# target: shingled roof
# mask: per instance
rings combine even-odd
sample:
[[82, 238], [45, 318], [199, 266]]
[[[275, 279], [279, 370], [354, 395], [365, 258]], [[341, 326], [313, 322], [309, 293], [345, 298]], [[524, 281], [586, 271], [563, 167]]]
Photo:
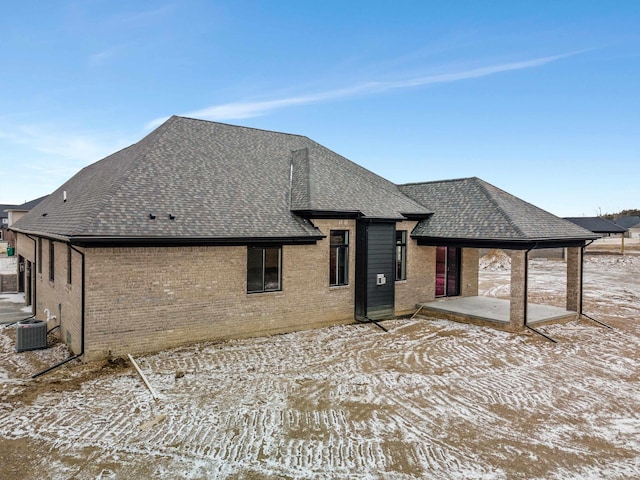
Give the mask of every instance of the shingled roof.
[[403, 195], [396, 185], [376, 175], [303, 136], [260, 130], [174, 116], [140, 141], [83, 169], [16, 223], [12, 229], [25, 232], [70, 239], [79, 243], [187, 240], [192, 242], [287, 241], [314, 241], [324, 235], [306, 219], [324, 215], [398, 219], [414, 216], [424, 218], [430, 213], [429, 209]]
[[640, 227], [640, 216], [626, 216], [615, 220], [615, 223], [621, 227], [627, 229]]
[[521, 245], [533, 247], [580, 244], [585, 241], [597, 238], [593, 233], [543, 210], [508, 193], [478, 178], [474, 177], [453, 180], [408, 184], [399, 186], [400, 190], [413, 199], [435, 211], [432, 217], [420, 222], [412, 233], [412, 237], [416, 238], [423, 244], [450, 244], [454, 243], [471, 246], [488, 245], [510, 247]]
[[623, 233], [627, 230], [611, 221], [601, 217], [565, 217], [565, 219], [590, 231], [596, 233]]

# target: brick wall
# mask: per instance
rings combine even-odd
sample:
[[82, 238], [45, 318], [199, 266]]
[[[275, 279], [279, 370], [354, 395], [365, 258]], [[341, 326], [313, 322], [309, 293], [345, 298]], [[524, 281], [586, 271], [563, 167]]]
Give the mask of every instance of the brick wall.
[[415, 305], [418, 303], [433, 301], [435, 297], [435, 247], [418, 246], [417, 241], [410, 238], [410, 234], [417, 222], [399, 222], [396, 226], [396, 230], [407, 230], [407, 277], [406, 281], [398, 281], [395, 285], [395, 314], [399, 316], [414, 313], [416, 309]]
[[0, 292], [17, 292], [17, 274], [0, 274]]
[[527, 295], [526, 286], [527, 264], [527, 252], [523, 250], [513, 250], [511, 253], [511, 263], [510, 304], [510, 323], [509, 328], [514, 331], [518, 331], [523, 329], [526, 322], [526, 309]]
[[475, 248], [462, 248], [461, 255], [462, 259], [460, 285], [460, 295], [464, 297], [473, 296], [477, 296], [479, 287], [478, 285], [479, 279], [479, 249]]
[[222, 247], [123, 248], [87, 249], [87, 270], [86, 327], [87, 357], [91, 358], [159, 350], [172, 346], [206, 340], [263, 335], [335, 324], [352, 322], [354, 317], [355, 221], [319, 220], [314, 222], [327, 236], [332, 228], [351, 231], [349, 286], [329, 287], [329, 237], [313, 245], [284, 245], [282, 252], [282, 291], [246, 294], [246, 272], [247, 248], [243, 246]]
[[[314, 224], [328, 237], [312, 245], [284, 245], [282, 252], [282, 291], [246, 294], [247, 246], [212, 247], [112, 248], [80, 249], [86, 256], [85, 360], [155, 351], [199, 341], [264, 335], [350, 322], [354, 321], [355, 246], [355, 220], [315, 220]], [[32, 271], [36, 280], [36, 318], [45, 318], [44, 309], [48, 309], [61, 320], [60, 336], [76, 354], [81, 350], [82, 286], [82, 254], [72, 251], [72, 282], [67, 283], [67, 244], [53, 241], [55, 252], [55, 277], [53, 282], [49, 280], [49, 239], [42, 239], [42, 273], [38, 273], [33, 241], [21, 234], [18, 239], [18, 249], [21, 255], [34, 263]], [[416, 242], [408, 237], [407, 254], [407, 281], [396, 282], [396, 315], [413, 314], [416, 303], [433, 300], [435, 291], [435, 247], [418, 247]], [[329, 287], [329, 233], [332, 229], [350, 231], [349, 285]], [[401, 222], [396, 229], [411, 231], [416, 222]]]
[[582, 261], [582, 255], [581, 248], [577, 247], [567, 248], [567, 276], [566, 299], [566, 309], [572, 311], [581, 312], [581, 293], [582, 287], [581, 283]]
[[[34, 258], [34, 241], [22, 234], [18, 234], [16, 242], [19, 255], [32, 262], [32, 273], [35, 285], [35, 314], [38, 319], [47, 319], [45, 309], [49, 310], [51, 315], [55, 316], [56, 320], [49, 325], [49, 329], [60, 323], [59, 333], [61, 341], [65, 342], [74, 353], [79, 353], [81, 349], [82, 276], [81, 255], [76, 252], [72, 252], [72, 284], [67, 284], [67, 244], [42, 238], [42, 266], [40, 274], [37, 264], [37, 252]], [[49, 245], [52, 241], [54, 248], [54, 281], [49, 280]]]

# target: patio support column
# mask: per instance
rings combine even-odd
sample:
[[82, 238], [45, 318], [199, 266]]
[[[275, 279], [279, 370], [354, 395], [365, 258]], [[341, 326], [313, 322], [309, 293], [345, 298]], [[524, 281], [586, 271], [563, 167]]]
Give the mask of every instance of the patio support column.
[[510, 329], [516, 331], [524, 329], [526, 321], [527, 309], [527, 251], [523, 250], [513, 250], [511, 253], [511, 277], [510, 316]]
[[581, 312], [582, 284], [582, 249], [579, 247], [571, 247], [567, 249], [567, 271], [566, 304], [566, 309], [570, 311], [577, 312]]
[[479, 279], [478, 275], [479, 271], [479, 248], [462, 248], [462, 266], [460, 286], [460, 296], [467, 297], [478, 296], [479, 286]]

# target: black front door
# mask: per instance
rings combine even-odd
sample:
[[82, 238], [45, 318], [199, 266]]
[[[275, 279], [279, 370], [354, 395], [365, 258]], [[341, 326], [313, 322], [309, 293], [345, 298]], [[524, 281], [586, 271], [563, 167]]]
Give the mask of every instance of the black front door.
[[438, 246], [436, 249], [436, 289], [435, 293], [436, 297], [451, 296], [458, 296], [460, 293], [460, 248], [454, 247]]
[[356, 318], [376, 320], [393, 317], [395, 313], [395, 264], [396, 244], [395, 223], [389, 222], [380, 222], [358, 221], [356, 233]]

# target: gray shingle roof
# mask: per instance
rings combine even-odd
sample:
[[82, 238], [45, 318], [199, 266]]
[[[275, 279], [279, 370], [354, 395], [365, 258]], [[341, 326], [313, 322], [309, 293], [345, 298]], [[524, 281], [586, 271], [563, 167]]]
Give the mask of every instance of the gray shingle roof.
[[22, 204], [18, 205], [4, 206], [0, 205], [0, 209], [4, 208], [8, 211], [28, 212], [32, 209], [49, 195], [44, 196], [40, 197], [30, 201], [28, 201]]
[[[310, 223], [290, 210], [354, 212], [364, 216], [402, 219], [404, 213], [429, 214], [427, 209], [400, 193], [396, 185], [374, 174], [305, 137], [179, 117], [173, 117], [137, 143], [84, 168], [15, 224], [16, 229], [37, 233], [70, 237], [202, 238], [315, 238], [323, 234]], [[62, 200], [66, 190], [67, 202]]]
[[17, 205], [11, 204], [0, 204], [0, 218], [8, 218], [8, 214], [7, 210], [13, 209], [17, 207]]
[[593, 233], [543, 210], [516, 197], [478, 178], [477, 177], [452, 180], [401, 185], [400, 190], [410, 197], [435, 211], [434, 215], [428, 219], [421, 221], [411, 234], [416, 238], [426, 238], [509, 241], [514, 242], [543, 242], [553, 240], [586, 240], [596, 238]]
[[590, 231], [596, 233], [624, 233], [626, 229], [606, 219], [599, 217], [565, 217], [565, 219]]
[[636, 228], [640, 227], [640, 216], [625, 216], [627, 217], [622, 217], [616, 220], [615, 219], [615, 223], [623, 228], [627, 229], [632, 228]]
[[355, 212], [364, 217], [402, 220], [409, 216], [425, 217], [432, 213], [429, 209], [402, 194], [396, 185], [314, 142], [310, 142], [307, 148], [294, 154], [292, 177], [292, 210], [299, 212]]

